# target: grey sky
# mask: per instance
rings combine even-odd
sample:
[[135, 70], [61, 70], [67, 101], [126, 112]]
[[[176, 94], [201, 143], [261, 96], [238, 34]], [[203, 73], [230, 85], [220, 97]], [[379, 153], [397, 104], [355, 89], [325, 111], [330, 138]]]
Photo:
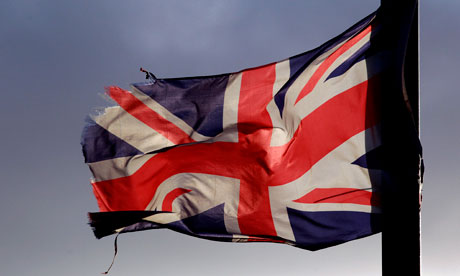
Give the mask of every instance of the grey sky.
[[[113, 252], [113, 238], [95, 239], [87, 223], [86, 212], [98, 210], [89, 182], [90, 173], [83, 161], [79, 143], [85, 117], [97, 107], [108, 104], [99, 96], [109, 84], [127, 88], [129, 83], [143, 81], [143, 76], [138, 70], [141, 65], [161, 77], [192, 76], [230, 72], [282, 59], [316, 47], [344, 30], [377, 8], [380, 1], [359, 0], [265, 1], [107, 1], [1, 0], [0, 5], [0, 84], [2, 88], [0, 104], [0, 182], [0, 275], [98, 275], [110, 264]], [[421, 0], [421, 128], [426, 168], [422, 225], [423, 237], [423, 275], [459, 275], [460, 213], [460, 121], [458, 78], [460, 35], [460, 2], [456, 0]], [[317, 252], [311, 252], [279, 244], [229, 244], [196, 239], [164, 229], [123, 235], [119, 239], [119, 254], [110, 275], [337, 275], [379, 275], [381, 267], [380, 234]]]

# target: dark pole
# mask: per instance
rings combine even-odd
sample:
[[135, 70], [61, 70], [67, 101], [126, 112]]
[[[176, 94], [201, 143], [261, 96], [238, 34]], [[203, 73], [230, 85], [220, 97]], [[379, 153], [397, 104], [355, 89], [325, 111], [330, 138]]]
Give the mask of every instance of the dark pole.
[[387, 150], [385, 158], [386, 170], [390, 173], [382, 189], [382, 209], [383, 213], [382, 238], [382, 275], [421, 275], [420, 232], [420, 199], [421, 177], [421, 148], [419, 142], [419, 25], [418, 0], [381, 0], [382, 22], [386, 31], [386, 46], [394, 50], [395, 54], [393, 59], [394, 65], [389, 77], [397, 82], [388, 85], [383, 96], [383, 110], [382, 129], [383, 141]]

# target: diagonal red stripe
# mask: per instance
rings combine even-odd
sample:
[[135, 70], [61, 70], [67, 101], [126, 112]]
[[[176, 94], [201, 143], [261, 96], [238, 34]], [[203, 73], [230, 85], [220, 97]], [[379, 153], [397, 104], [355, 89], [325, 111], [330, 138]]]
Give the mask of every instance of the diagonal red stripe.
[[379, 206], [380, 203], [376, 195], [369, 191], [364, 190], [360, 189], [346, 188], [317, 188], [293, 202], [302, 203], [308, 203], [312, 204], [317, 203], [350, 203], [362, 205]]
[[355, 135], [376, 124], [378, 120], [374, 94], [379, 94], [379, 78], [376, 76], [334, 97], [318, 108], [302, 120], [292, 139], [287, 145], [274, 148], [271, 152], [269, 159], [278, 160], [284, 160], [281, 162], [277, 162], [277, 166], [273, 170], [277, 172], [270, 180], [270, 186], [282, 185], [293, 181], [303, 175], [315, 164], [330, 152]]
[[295, 104], [298, 102], [313, 90], [319, 80], [336, 59], [366, 36], [368, 34], [369, 34], [374, 27], [371, 25], [365, 29], [357, 35], [348, 41], [327, 58], [318, 68], [313, 74], [296, 99]]
[[126, 111], [156, 131], [175, 144], [182, 144], [195, 142], [190, 136], [181, 129], [147, 106], [128, 91], [122, 89], [118, 87], [110, 87], [107, 89], [109, 96], [113, 99]]

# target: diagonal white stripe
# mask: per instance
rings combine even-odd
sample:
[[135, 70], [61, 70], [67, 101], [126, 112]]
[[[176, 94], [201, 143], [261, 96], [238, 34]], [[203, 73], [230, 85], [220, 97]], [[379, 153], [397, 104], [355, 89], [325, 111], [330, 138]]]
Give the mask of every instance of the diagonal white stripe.
[[300, 118], [304, 118], [329, 100], [355, 86], [366, 81], [371, 77], [382, 71], [384, 67], [376, 68], [368, 68], [367, 64], [376, 61], [380, 61], [383, 56], [381, 55], [377, 55], [359, 62], [352, 67], [344, 74], [319, 85], [309, 94], [307, 95], [294, 106], [295, 111]]
[[173, 145], [171, 142], [157, 132], [134, 117], [119, 106], [113, 106], [105, 109], [103, 114], [96, 116], [92, 118], [96, 123], [114, 135], [141, 151], [145, 153]]
[[132, 175], [146, 162], [156, 154], [146, 154], [144, 155], [140, 155], [125, 157], [116, 158], [90, 163], [88, 165], [93, 175], [92, 181], [95, 182], [104, 181]]
[[186, 133], [193, 139], [196, 141], [205, 141], [210, 139], [210, 137], [201, 134], [195, 131], [192, 127], [165, 108], [149, 96], [145, 94], [133, 86], [131, 86], [133, 95], [151, 109], [178, 127]]
[[372, 34], [370, 33], [337, 58], [321, 77], [312, 91], [297, 103], [294, 107], [296, 114], [299, 114], [300, 118], [303, 118], [312, 112], [318, 107], [327, 101], [341, 93], [367, 80], [372, 76], [384, 69], [384, 66], [374, 67], [368, 67], [367, 64], [377, 61], [382, 65], [383, 56], [380, 54], [361, 61], [353, 65], [348, 71], [341, 75], [330, 79], [326, 81], [327, 77], [339, 66], [355, 53], [370, 40]]

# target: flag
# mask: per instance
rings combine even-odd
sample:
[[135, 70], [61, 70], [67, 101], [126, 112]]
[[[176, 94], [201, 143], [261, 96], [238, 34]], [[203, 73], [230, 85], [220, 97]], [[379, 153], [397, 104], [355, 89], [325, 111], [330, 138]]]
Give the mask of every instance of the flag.
[[91, 118], [82, 135], [83, 154], [93, 176], [92, 187], [101, 212], [88, 214], [95, 234], [99, 238], [115, 233], [164, 228], [205, 239], [234, 242], [277, 242], [312, 250], [320, 249], [380, 232], [381, 208], [379, 191], [386, 174], [380, 156], [384, 152], [381, 137], [380, 97], [391, 54], [382, 41], [382, 28], [376, 11], [341, 34], [315, 49], [281, 61], [233, 73], [209, 76], [163, 79], [133, 84], [130, 91], [115, 87], [107, 87], [107, 95], [117, 103]]

